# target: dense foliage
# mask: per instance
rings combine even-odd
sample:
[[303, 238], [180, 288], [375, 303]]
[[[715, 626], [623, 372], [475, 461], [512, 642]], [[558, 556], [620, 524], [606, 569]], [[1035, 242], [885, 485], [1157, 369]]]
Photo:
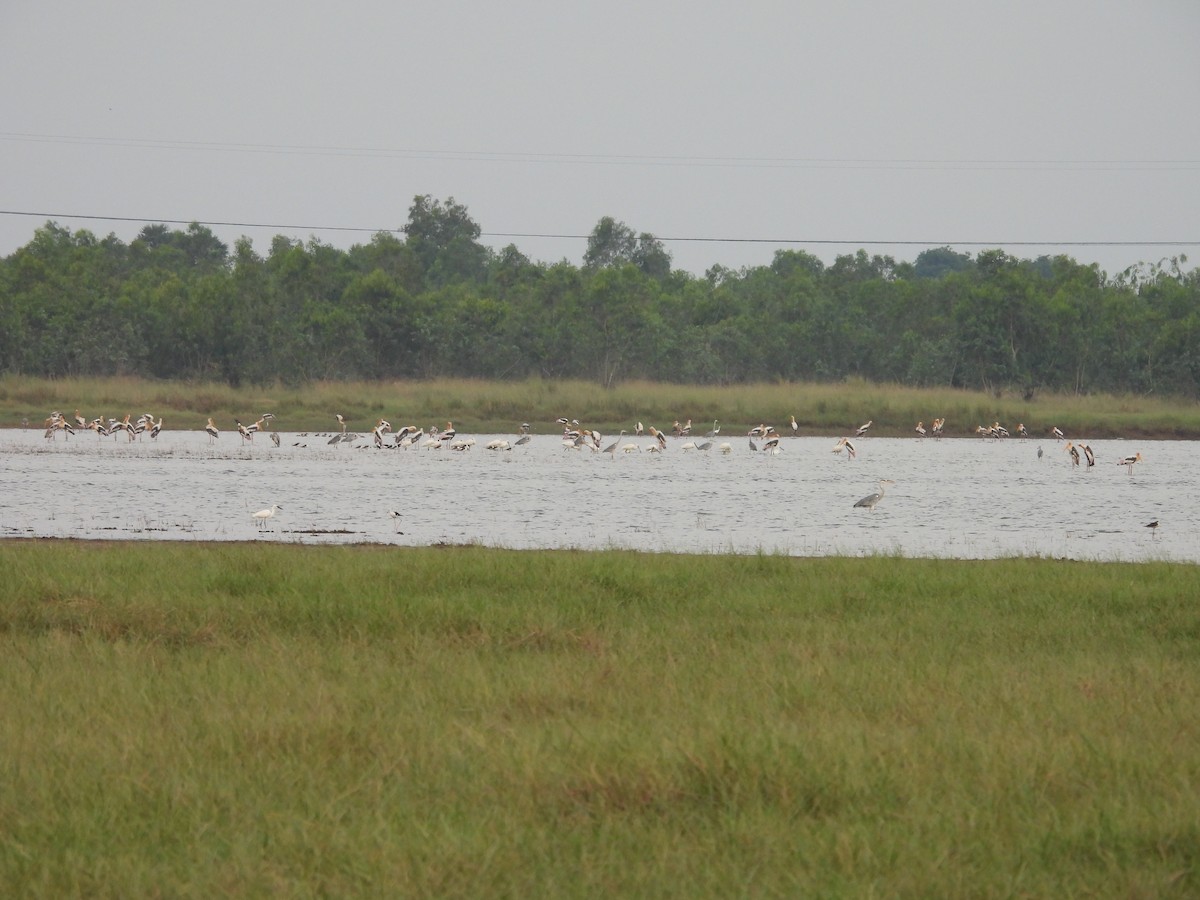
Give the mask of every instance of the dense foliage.
[[788, 380], [839, 380], [848, 376], [920, 386], [948, 386], [997, 390], [1200, 394], [1200, 272], [1181, 269], [1182, 258], [1132, 268], [1114, 277], [1064, 256], [1022, 260], [995, 249], [972, 256], [946, 248], [927, 250], [909, 264], [859, 251], [827, 265], [803, 251], [778, 251], [770, 265], [733, 271], [716, 265], [701, 278], [673, 268], [662, 242], [605, 216], [592, 232], [582, 264], [533, 262], [512, 244], [496, 252], [478, 242], [481, 230], [460, 203], [416, 197], [402, 236], [384, 232], [348, 250], [276, 236], [264, 257], [243, 237], [231, 250], [206, 227], [146, 226], [132, 243], [46, 223], [27, 245], [0, 261], [0, 372], [58, 377], [125, 374], [159, 378], [218, 378], [229, 383], [454, 376], [507, 379], [534, 375], [593, 379], [607, 386], [626, 378], [710, 384]]

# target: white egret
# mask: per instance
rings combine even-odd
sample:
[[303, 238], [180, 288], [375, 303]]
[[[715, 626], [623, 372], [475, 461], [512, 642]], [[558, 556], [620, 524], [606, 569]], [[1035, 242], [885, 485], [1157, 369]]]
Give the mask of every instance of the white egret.
[[264, 528], [267, 521], [275, 516], [276, 511], [282, 510], [282, 507], [274, 503], [271, 507], [255, 512], [252, 517], [256, 522], [260, 528]]

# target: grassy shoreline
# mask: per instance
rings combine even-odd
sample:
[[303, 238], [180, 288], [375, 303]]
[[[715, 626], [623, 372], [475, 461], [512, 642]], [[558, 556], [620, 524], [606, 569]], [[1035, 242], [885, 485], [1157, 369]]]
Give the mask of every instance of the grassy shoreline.
[[9, 896], [357, 895], [486, 896], [1194, 896], [1200, 888], [1200, 612], [1200, 566], [1071, 562], [1031, 559], [979, 561], [646, 555], [626, 552], [20, 541], [0, 541], [0, 676], [6, 701], [0, 708], [0, 889]]
[[999, 421], [1011, 429], [1024, 421], [1032, 436], [1044, 437], [1052, 426], [1089, 438], [1200, 439], [1200, 404], [1190, 399], [1039, 394], [1028, 402], [1018, 394], [1002, 395], [946, 389], [920, 389], [851, 380], [840, 384], [784, 383], [721, 387], [629, 382], [608, 391], [589, 382], [532, 379], [520, 382], [486, 382], [447, 379], [421, 382], [321, 383], [294, 388], [280, 386], [235, 388], [213, 383], [157, 382], [124, 378], [55, 380], [0, 376], [0, 427], [19, 427], [23, 419], [36, 428], [55, 408], [70, 416], [77, 407], [86, 418], [150, 412], [164, 419], [166, 428], [200, 429], [211, 415], [223, 429], [273, 411], [277, 428], [290, 431], [328, 431], [336, 429], [335, 412], [345, 415], [352, 429], [366, 431], [382, 416], [394, 424], [442, 425], [449, 419], [464, 433], [508, 433], [527, 421], [540, 433], [557, 431], [556, 418], [568, 417], [610, 435], [639, 421], [670, 431], [673, 422], [693, 419], [693, 433], [703, 434], [719, 419], [725, 434], [740, 434], [765, 421], [785, 433], [794, 414], [804, 435], [842, 436], [870, 419], [874, 435], [912, 436], [915, 423], [945, 417], [947, 436], [973, 436], [975, 427]]

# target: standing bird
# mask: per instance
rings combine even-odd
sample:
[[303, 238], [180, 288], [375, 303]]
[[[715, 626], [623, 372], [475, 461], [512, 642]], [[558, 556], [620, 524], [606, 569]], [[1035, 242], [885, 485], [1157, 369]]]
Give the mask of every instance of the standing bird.
[[790, 420], [790, 425], [792, 432], [793, 436], [798, 435], [799, 426], [796, 419], [794, 415], [791, 415]]
[[1058, 440], [1062, 441], [1065, 437], [1064, 433], [1056, 426], [1052, 426], [1049, 431], [1051, 435], [1055, 437]]
[[399, 529], [400, 521], [402, 514], [398, 511], [394, 510], [388, 513], [389, 517], [393, 519], [395, 532], [397, 534], [404, 534]]
[[156, 440], [162, 429], [163, 421], [161, 417], [153, 425], [150, 431], [150, 435], [152, 439]]
[[273, 518], [277, 510], [282, 510], [282, 507], [278, 505], [272, 505], [271, 507], [255, 512], [252, 517], [260, 528], [264, 528], [267, 521]]
[[280, 440], [279, 436], [277, 432], [271, 432], [270, 436], [273, 443], [275, 447], [280, 447]]
[[868, 420], [865, 424], [861, 425], [855, 432], [855, 436], [860, 437], [864, 436], [867, 431], [873, 424], [873, 420]]
[[205, 427], [205, 430], [209, 436], [209, 443], [211, 444], [215, 440], [219, 438], [219, 430], [215, 425], [213, 420], [210, 416]]
[[714, 420], [713, 429], [706, 433], [705, 438], [714, 438], [718, 436], [720, 432], [719, 420]]
[[1088, 444], [1081, 442], [1077, 445], [1082, 449], [1086, 459], [1088, 467], [1093, 467], [1095, 464], [1095, 460], [1094, 453]]
[[1157, 530], [1159, 526], [1159, 521], [1156, 519], [1143, 526], [1150, 529], [1151, 529], [1152, 537], [1156, 536]]
[[1043, 449], [1040, 445], [1037, 449], [1037, 456], [1040, 460], [1043, 456]]
[[855, 503], [854, 507], [864, 507], [872, 511], [884, 497], [886, 487], [895, 483], [893, 480], [883, 479], [879, 481], [879, 490], [862, 498]]
[[618, 438], [601, 452], [609, 454], [614, 457], [622, 438], [628, 433], [624, 430], [621, 430]]
[[335, 414], [336, 419], [340, 427], [340, 431], [344, 434], [346, 432], [347, 426], [346, 422], [342, 414]]
[[856, 456], [856, 449], [852, 443], [848, 438], [842, 437], [832, 450], [832, 452], [840, 454], [843, 448], [847, 451], [848, 459], [854, 459]]
[[1023, 423], [1019, 423], [1016, 430], [1019, 436], [1024, 439], [1028, 437], [1028, 433], [1026, 427]]
[[914, 429], [916, 433], [923, 437], [926, 436], [926, 430], [923, 424], [923, 421], [919, 421]]
[[1080, 457], [1079, 450], [1075, 447], [1073, 443], [1068, 441], [1063, 449], [1069, 453], [1074, 467], [1078, 467], [1080, 463]]
[[1139, 451], [1134, 455], [1125, 457], [1117, 462], [1119, 464], [1124, 465], [1128, 468], [1128, 473], [1132, 475], [1134, 464], [1143, 460], [1143, 458]]
[[253, 432], [239, 421], [235, 420], [238, 432], [242, 439], [243, 443], [253, 441]]

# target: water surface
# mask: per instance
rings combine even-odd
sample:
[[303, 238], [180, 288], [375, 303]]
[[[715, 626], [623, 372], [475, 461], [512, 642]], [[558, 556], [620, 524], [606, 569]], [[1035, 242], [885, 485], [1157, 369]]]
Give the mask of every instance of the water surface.
[[[660, 454], [646, 452], [654, 441], [634, 438], [642, 452], [613, 455], [564, 448], [557, 436], [539, 436], [509, 452], [483, 449], [495, 435], [476, 435], [472, 450], [375, 450], [367, 440], [331, 447], [320, 437], [281, 432], [277, 449], [263, 432], [249, 445], [227, 431], [213, 444], [204, 432], [164, 431], [158, 440], [98, 439], [90, 433], [47, 441], [38, 429], [0, 431], [0, 537], [50, 537], [420, 545], [473, 543], [510, 548], [626, 548], [658, 552], [767, 552], [806, 556], [892, 553], [915, 557], [982, 558], [1029, 555], [1092, 560], [1164, 560], [1200, 562], [1200, 469], [1195, 442], [1095, 441], [1096, 467], [1073, 467], [1060, 443], [1034, 440], [862, 438], [856, 459], [833, 453], [834, 439], [784, 437], [779, 454], [752, 452], [745, 437], [722, 436], [733, 446], [731, 453], [685, 451], [677, 438]], [[853, 506], [883, 478], [895, 480], [874, 512]], [[251, 513], [275, 503], [283, 509], [259, 529]], [[1145, 459], [1130, 472], [1116, 460], [1140, 451]]]

